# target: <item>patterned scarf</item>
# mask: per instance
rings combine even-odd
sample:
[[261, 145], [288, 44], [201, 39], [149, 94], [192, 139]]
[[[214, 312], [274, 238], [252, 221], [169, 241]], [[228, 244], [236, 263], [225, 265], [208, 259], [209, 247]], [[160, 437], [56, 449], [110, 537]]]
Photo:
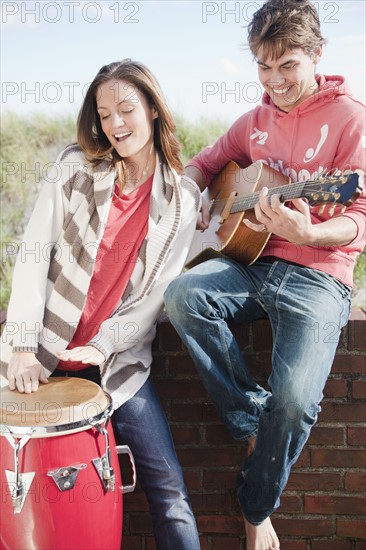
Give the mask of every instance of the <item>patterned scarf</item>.
[[[46, 290], [43, 324], [43, 329], [39, 335], [37, 358], [45, 367], [49, 375], [56, 368], [58, 361], [55, 352], [66, 348], [71, 340], [80, 319], [85, 302], [100, 242], [102, 238], [110, 207], [115, 181], [115, 173], [109, 161], [105, 160], [95, 168], [88, 163], [78, 146], [70, 146], [60, 156], [57, 165], [60, 176], [57, 184], [60, 189], [57, 199], [62, 202], [63, 216], [63, 224], [57, 242], [53, 243]], [[177, 182], [178, 176], [157, 158], [152, 189], [147, 236], [140, 249], [139, 255], [128, 286], [113, 316], [121, 315], [131, 309], [148, 295], [164, 264], [179, 226], [181, 215], [181, 198]], [[14, 351], [37, 351], [31, 346], [19, 346], [17, 337], [14, 342]], [[29, 229], [40, 221], [30, 218]], [[103, 366], [104, 374], [113, 358]]]

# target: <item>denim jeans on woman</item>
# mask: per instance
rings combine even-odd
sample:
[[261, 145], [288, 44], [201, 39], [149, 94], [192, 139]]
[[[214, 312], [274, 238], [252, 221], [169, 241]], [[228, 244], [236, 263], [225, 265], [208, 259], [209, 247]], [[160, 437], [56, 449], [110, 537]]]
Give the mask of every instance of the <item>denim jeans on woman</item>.
[[[169, 426], [151, 377], [150, 376], [141, 389], [131, 398], [114, 412], [111, 418], [116, 438], [120, 443], [127, 444], [131, 450], [135, 460], [137, 477], [146, 494], [152, 519], [156, 545], [158, 550], [199, 550], [200, 546], [196, 525], [183, 477], [183, 473], [176, 454]], [[55, 371], [54, 376], [75, 376], [91, 380], [100, 384], [99, 369], [95, 367], [89, 367], [81, 371]]]
[[[262, 523], [279, 505], [280, 496], [286, 485], [292, 464], [296, 461], [317, 419], [324, 387], [332, 365], [341, 329], [347, 323], [350, 307], [350, 289], [332, 277], [319, 271], [278, 261], [271, 263], [259, 261], [248, 267], [231, 260], [221, 258], [208, 261], [185, 273], [171, 283], [166, 292], [165, 299], [168, 316], [191, 354], [206, 389], [235, 440], [244, 441], [253, 436], [257, 437], [254, 453], [246, 460], [237, 478], [239, 500], [245, 517], [255, 525]], [[272, 371], [268, 381], [270, 392], [257, 384], [250, 373], [228, 323], [241, 323], [269, 317], [273, 334]]]

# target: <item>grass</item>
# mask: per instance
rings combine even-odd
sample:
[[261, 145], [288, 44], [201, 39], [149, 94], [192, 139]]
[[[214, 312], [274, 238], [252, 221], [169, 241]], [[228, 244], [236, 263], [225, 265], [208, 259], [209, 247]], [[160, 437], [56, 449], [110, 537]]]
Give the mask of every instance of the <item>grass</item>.
[[[2, 116], [1, 141], [1, 222], [0, 226], [1, 246], [0, 275], [1, 279], [0, 292], [0, 310], [6, 309], [10, 296], [11, 280], [15, 254], [11, 253], [20, 241], [40, 188], [43, 174], [48, 164], [54, 162], [63, 148], [76, 140], [75, 116], [50, 117], [42, 114], [35, 114], [25, 117], [9, 111]], [[193, 125], [177, 114], [175, 118], [177, 129], [177, 135], [182, 147], [182, 159], [185, 163], [208, 144], [212, 144], [228, 127], [225, 121], [201, 119]], [[357, 263], [355, 271], [355, 284], [354, 297], [359, 289], [365, 288], [366, 252], [364, 251]]]
[[44, 171], [49, 163], [54, 162], [59, 152], [69, 143], [75, 141], [75, 123], [72, 117], [57, 117], [51, 118], [45, 115], [37, 114], [25, 117], [9, 112], [2, 117], [2, 124], [0, 136], [1, 142], [1, 189], [0, 193], [1, 211], [0, 233], [1, 237], [1, 251], [0, 274], [1, 278], [0, 293], [0, 310], [6, 309], [10, 296], [11, 280], [14, 261], [14, 254], [8, 252], [14, 250], [20, 240], [39, 191]]

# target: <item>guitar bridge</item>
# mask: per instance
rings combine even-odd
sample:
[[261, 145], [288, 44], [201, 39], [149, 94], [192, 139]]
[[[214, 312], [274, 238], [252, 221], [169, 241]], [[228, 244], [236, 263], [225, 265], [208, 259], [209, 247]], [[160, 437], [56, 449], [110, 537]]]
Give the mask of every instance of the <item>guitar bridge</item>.
[[232, 207], [235, 201], [237, 196], [237, 192], [231, 192], [223, 209], [221, 213], [221, 217], [220, 218], [219, 223], [222, 224], [227, 220], [231, 212]]

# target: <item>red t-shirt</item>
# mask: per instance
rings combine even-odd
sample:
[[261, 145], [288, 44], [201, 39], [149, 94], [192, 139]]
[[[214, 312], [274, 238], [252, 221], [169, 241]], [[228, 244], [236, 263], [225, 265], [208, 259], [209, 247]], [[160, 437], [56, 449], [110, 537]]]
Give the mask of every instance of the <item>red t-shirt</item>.
[[[118, 185], [115, 188], [106, 226], [98, 251], [97, 257], [86, 301], [77, 329], [67, 349], [86, 345], [97, 333], [103, 321], [110, 317], [122, 296], [130, 279], [142, 243], [147, 233], [150, 204], [150, 196], [153, 178], [153, 174], [147, 181], [130, 194], [126, 195], [120, 195]], [[68, 361], [60, 361], [57, 368], [61, 370], [80, 370], [89, 366], [80, 362]]]

